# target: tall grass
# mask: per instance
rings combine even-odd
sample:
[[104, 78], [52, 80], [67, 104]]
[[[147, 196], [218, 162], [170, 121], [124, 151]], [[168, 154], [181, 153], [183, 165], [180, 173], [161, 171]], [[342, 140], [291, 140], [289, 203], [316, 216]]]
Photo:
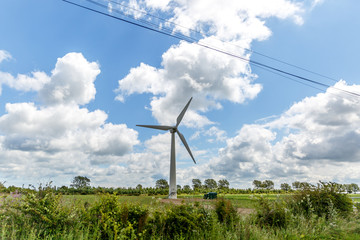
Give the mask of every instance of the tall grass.
[[328, 184], [321, 184], [318, 188], [308, 189], [293, 195], [273, 197], [262, 196], [258, 198], [248, 199], [255, 204], [256, 211], [250, 215], [239, 215], [232, 200], [222, 198], [214, 202], [213, 207], [209, 207], [208, 202], [198, 202], [193, 204], [186, 201], [179, 205], [160, 203], [157, 197], [121, 197], [114, 195], [105, 194], [97, 196], [89, 196], [63, 197], [45, 189], [37, 192], [24, 195], [14, 194], [1, 198], [0, 215], [0, 239], [215, 239], [360, 239], [360, 215], [358, 211], [353, 211], [352, 203], [347, 196], [338, 192]]

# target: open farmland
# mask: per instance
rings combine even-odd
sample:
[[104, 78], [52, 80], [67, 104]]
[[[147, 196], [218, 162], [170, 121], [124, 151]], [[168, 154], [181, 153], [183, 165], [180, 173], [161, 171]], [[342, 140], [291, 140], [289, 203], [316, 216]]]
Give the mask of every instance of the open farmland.
[[[263, 198], [275, 201], [275, 200], [283, 198], [291, 194], [219, 194], [217, 199], [224, 199], [230, 201], [234, 207], [239, 208], [255, 208], [258, 199], [262, 197]], [[119, 196], [118, 200], [121, 203], [130, 203], [141, 204], [146, 206], [164, 203], [173, 203], [170, 201], [161, 201], [167, 198], [167, 195], [147, 196]], [[83, 203], [87, 202], [91, 204], [95, 203], [102, 195], [64, 195], [61, 200], [66, 204], [73, 204], [77, 202]], [[189, 195], [191, 194], [185, 194], [181, 195], [178, 195], [178, 201], [173, 202], [190, 203], [199, 202], [204, 205], [213, 205], [216, 200], [207, 200], [203, 201], [203, 194]], [[354, 203], [360, 202], [360, 194], [347, 194], [352, 199]]]
[[[198, 202], [204, 205], [213, 205], [215, 202], [215, 200], [203, 200], [203, 194], [190, 195], [188, 194], [184, 194], [182, 195], [178, 195], [178, 201], [161, 201], [167, 198], [167, 195], [147, 196], [119, 196], [117, 200], [121, 203], [132, 203], [144, 205], [144, 206], [153, 205], [164, 203], [191, 203]], [[230, 201], [234, 207], [239, 208], [255, 208], [256, 203], [258, 198], [262, 197], [271, 200], [275, 200], [282, 197], [287, 196], [286, 194], [278, 195], [280, 194], [219, 194], [217, 199], [224, 199]], [[65, 195], [61, 197], [64, 204], [73, 204], [80, 203], [84, 204], [86, 202], [90, 204], [94, 203], [100, 199], [101, 195]], [[360, 197], [360, 194], [357, 195]]]

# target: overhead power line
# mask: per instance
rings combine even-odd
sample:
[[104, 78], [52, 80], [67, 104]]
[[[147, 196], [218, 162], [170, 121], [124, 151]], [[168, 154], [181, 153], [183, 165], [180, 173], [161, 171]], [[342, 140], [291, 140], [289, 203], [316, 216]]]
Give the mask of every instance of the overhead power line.
[[[269, 65], [243, 57], [234, 53], [229, 52], [209, 45], [204, 43], [200, 43], [198, 39], [193, 38], [180, 33], [174, 33], [171, 29], [164, 27], [158, 30], [158, 25], [141, 19], [137, 19], [134, 17], [126, 15], [119, 11], [115, 10], [118, 13], [132, 20], [130, 20], [109, 14], [77, 3], [67, 0], [61, 0], [70, 4], [87, 10], [96, 13], [133, 25], [164, 35], [191, 43], [192, 43], [210, 50], [233, 57], [269, 71], [274, 73], [275, 72], [282, 76], [284, 75], [292, 78], [292, 77], [318, 86], [327, 88], [331, 88], [343, 93], [358, 97], [360, 97], [360, 94], [350, 91], [331, 86], [309, 78], [283, 70], [279, 68], [273, 67]], [[282, 61], [265, 55], [261, 54], [262, 55], [277, 61], [282, 62], [288, 65], [293, 66], [311, 73], [324, 77], [329, 78], [322, 75]], [[103, 8], [108, 9], [108, 6], [102, 4], [91, 0], [85, 0], [93, 4]], [[249, 50], [253, 52], [255, 51]]]
[[[205, 35], [205, 34], [201, 32], [181, 25], [174, 22], [150, 13], [134, 8], [123, 3], [118, 2], [111, 0], [107, 0], [111, 3], [131, 10], [150, 17], [155, 18], [167, 24], [176, 26], [180, 28], [196, 34]], [[288, 62], [270, 56], [251, 49], [239, 46], [239, 45], [231, 43], [226, 43], [247, 51], [258, 55], [269, 59], [275, 61], [307, 72], [336, 82], [339, 81], [334, 78], [312, 71]], [[216, 38], [217, 41], [224, 42], [221, 40]], [[85, 0], [87, 1], [94, 2], [93, 0]], [[201, 39], [195, 39], [198, 41]], [[117, 12], [119, 11], [114, 10]], [[122, 14], [121, 11], [120, 14]]]

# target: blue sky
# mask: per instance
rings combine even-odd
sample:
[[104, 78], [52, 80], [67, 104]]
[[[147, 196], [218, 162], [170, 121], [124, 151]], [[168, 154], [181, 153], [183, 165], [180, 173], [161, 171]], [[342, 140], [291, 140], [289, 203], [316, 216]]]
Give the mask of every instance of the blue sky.
[[[360, 35], [356, 28], [360, 25], [359, 1], [314, 0], [294, 1], [285, 0], [227, 1], [221, 4], [216, 1], [145, 0], [141, 1], [97, 1], [108, 6], [107, 13], [115, 15], [119, 9], [139, 19], [160, 23], [139, 13], [146, 12], [204, 33], [200, 42], [315, 80], [336, 88], [315, 89], [287, 79], [231, 57], [207, 49], [87, 11], [58, 0], [34, 2], [16, 0], [0, 2], [0, 182], [6, 181], [6, 185], [36, 184], [53, 181], [56, 186], [69, 185], [74, 176], [87, 175], [95, 186], [135, 186], [139, 183], [145, 186], [154, 186], [157, 179], [169, 177], [170, 134], [136, 127], [135, 124], [174, 124], [175, 119], [190, 97], [194, 98], [180, 127], [188, 142], [198, 163], [194, 165], [183, 146], [177, 140], [177, 180], [180, 185], [191, 184], [191, 179], [228, 179], [232, 187], [250, 187], [253, 180], [272, 179], [278, 187], [282, 182], [305, 181], [315, 183], [319, 180], [347, 183], [359, 183], [360, 155], [360, 116], [359, 99], [345, 94], [337, 89], [360, 93], [358, 62]], [[241, 46], [252, 50], [328, 76], [335, 80], [330, 80], [274, 61], [236, 46]], [[172, 27], [173, 32], [187, 34], [186, 29]], [[74, 0], [74, 2], [97, 8], [85, 0]], [[117, 2], [139, 10], [133, 11], [116, 4]]]

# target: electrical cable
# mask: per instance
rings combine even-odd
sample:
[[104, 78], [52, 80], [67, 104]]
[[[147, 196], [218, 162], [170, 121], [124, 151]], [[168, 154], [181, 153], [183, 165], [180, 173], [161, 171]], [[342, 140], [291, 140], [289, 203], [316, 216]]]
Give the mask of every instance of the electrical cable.
[[[331, 77], [318, 73], [290, 63], [284, 61], [259, 52], [254, 50], [249, 49], [238, 45], [237, 44], [227, 43], [227, 44], [235, 46], [242, 49], [261, 56], [272, 60], [301, 70], [333, 81], [335, 82], [339, 81]], [[149, 13], [129, 6], [122, 3], [116, 2], [112, 0], [108, 0], [109, 2], [120, 6], [132, 10], [159, 20], [169, 24], [174, 24], [172, 25], [177, 26], [191, 32], [198, 34], [204, 35], [202, 32], [186, 27], [176, 23], [160, 17]], [[213, 38], [223, 43], [224, 43], [221, 39]], [[201, 39], [196, 39], [197, 42]], [[94, 2], [91, 0], [86, 0], [89, 1]]]
[[[238, 55], [207, 45], [201, 43], [196, 41], [190, 37], [182, 35], [165, 32], [160, 30], [156, 29], [122, 18], [87, 7], [67, 0], [62, 0], [62, 1], [96, 13], [113, 18], [117, 20], [125, 22], [145, 29], [162, 34], [168, 36], [191, 43], [193, 43], [199, 46], [230, 56], [254, 65], [262, 67], [265, 69], [269, 69], [276, 72], [287, 75], [288, 76], [297, 78], [301, 80], [309, 82], [313, 84], [328, 88], [331, 88], [344, 93], [355, 96], [360, 97], [360, 94], [346, 90], [338, 88], [316, 81], [309, 78], [305, 77], [282, 70], [278, 68], [273, 67], [263, 63], [242, 57]], [[104, 5], [90, 0], [85, 0], [102, 7], [108, 8]], [[140, 21], [136, 19], [128, 16], [127, 16], [135, 21]], [[147, 20], [146, 23], [151, 24]]]

